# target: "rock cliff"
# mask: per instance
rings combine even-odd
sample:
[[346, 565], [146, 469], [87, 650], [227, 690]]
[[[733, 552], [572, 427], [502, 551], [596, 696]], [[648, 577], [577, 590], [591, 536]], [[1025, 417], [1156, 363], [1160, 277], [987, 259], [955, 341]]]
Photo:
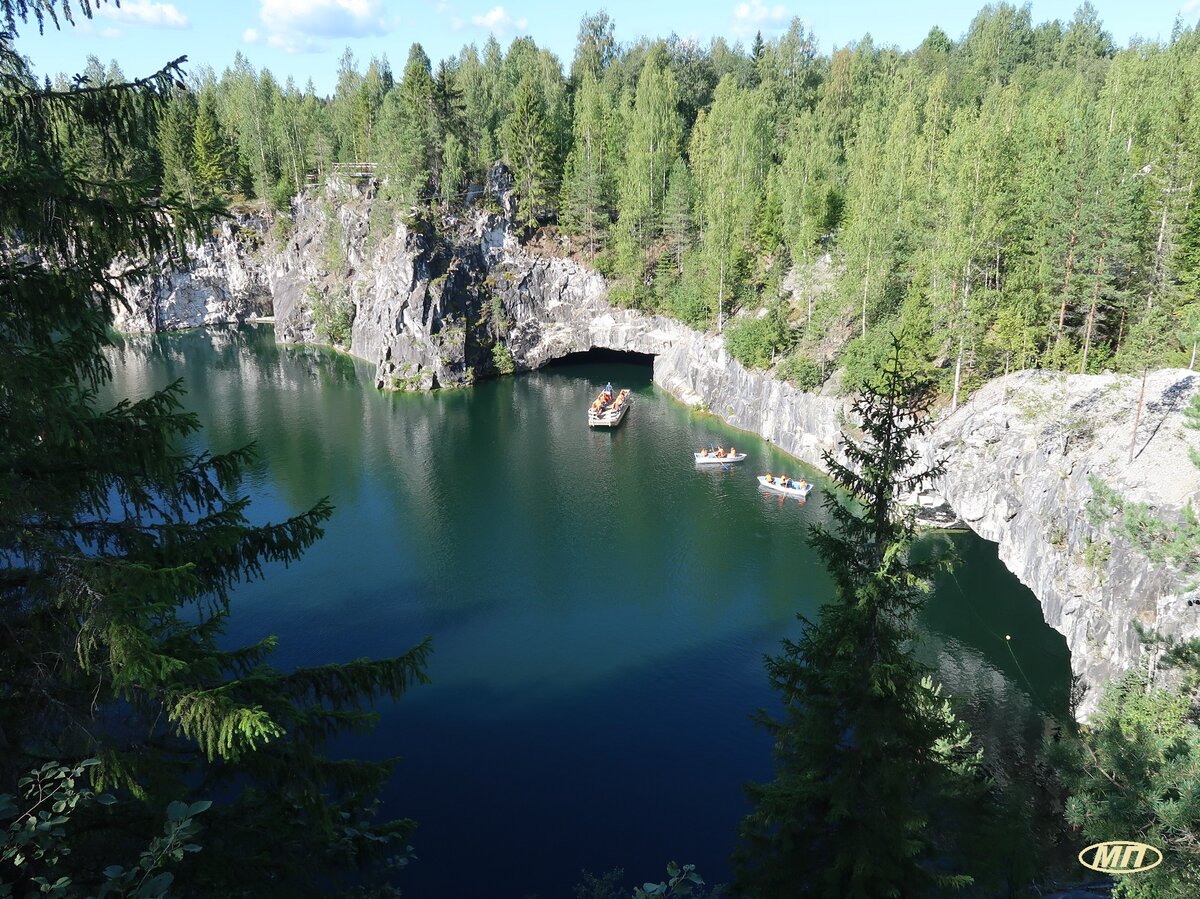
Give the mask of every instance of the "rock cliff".
[[[510, 228], [512, 187], [499, 166], [490, 176], [483, 202], [470, 218], [437, 220], [390, 211], [369, 186], [329, 180], [323, 194], [298, 197], [283, 245], [262, 218], [226, 222], [195, 254], [190, 271], [161, 274], [133, 297], [136, 313], [120, 321], [127, 330], [160, 330], [248, 318], [273, 308], [277, 338], [285, 342], [333, 342], [376, 366], [376, 385], [383, 390], [467, 386], [478, 376], [533, 369], [566, 354], [601, 347], [654, 355], [654, 381], [686, 404], [701, 407], [819, 468], [823, 451], [836, 447], [846, 409], [842, 399], [809, 394], [731, 359], [720, 336], [696, 332], [672, 319], [608, 305], [604, 277], [569, 259], [540, 255], [520, 245]], [[1149, 377], [1133, 463], [1125, 461], [1140, 379], [1021, 372], [987, 385], [956, 413], [941, 420], [923, 449], [929, 458], [946, 458], [948, 472], [934, 488], [910, 499], [932, 522], [964, 524], [999, 545], [1002, 560], [1040, 599], [1047, 622], [1065, 635], [1077, 675], [1093, 686], [1136, 663], [1139, 624], [1173, 635], [1200, 636], [1200, 596], [1170, 564], [1148, 562], [1112, 517], [1088, 511], [1095, 478], [1173, 521], [1200, 490], [1200, 473], [1187, 459], [1187, 448], [1200, 448], [1200, 432], [1183, 429], [1181, 409], [1200, 384], [1189, 372], [1166, 372]], [[1092, 710], [1099, 690], [1092, 689], [1080, 709]]]
[[269, 226], [267, 219], [256, 214], [217, 222], [210, 238], [189, 251], [189, 265], [185, 270], [173, 269], [161, 271], [144, 281], [126, 297], [128, 307], [117, 310], [115, 328], [126, 332], [178, 330], [212, 324], [239, 322], [271, 315], [272, 293], [262, 250]]
[[1114, 492], [1123, 502], [1144, 504], [1154, 517], [1180, 524], [1186, 507], [1200, 499], [1200, 474], [1188, 453], [1200, 449], [1200, 432], [1184, 426], [1182, 411], [1200, 386], [1200, 376], [1184, 369], [1152, 372], [1146, 379], [1142, 416], [1133, 437], [1142, 378], [1112, 375], [1085, 376], [1025, 371], [988, 383], [954, 414], [941, 420], [924, 447], [927, 456], [947, 459], [946, 473], [935, 488], [964, 523], [979, 535], [998, 544], [1000, 559], [1039, 597], [1046, 622], [1065, 635], [1075, 671], [1089, 687], [1080, 708], [1085, 715], [1095, 709], [1100, 684], [1137, 663], [1142, 649], [1137, 626], [1179, 637], [1200, 637], [1200, 593], [1192, 577], [1169, 562], [1149, 563], [1144, 550], [1156, 542], [1126, 526], [1112, 505], [1096, 495], [1096, 483]]

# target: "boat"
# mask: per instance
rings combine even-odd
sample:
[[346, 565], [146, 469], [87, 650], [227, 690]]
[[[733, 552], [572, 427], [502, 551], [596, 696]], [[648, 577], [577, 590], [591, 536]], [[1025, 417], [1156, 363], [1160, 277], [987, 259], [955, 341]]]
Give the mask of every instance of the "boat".
[[723, 456], [718, 456], [711, 452], [706, 453], [693, 453], [696, 464], [720, 464], [741, 462], [747, 457], [747, 453], [741, 453], [727, 454]]
[[[761, 475], [756, 478], [762, 488], [783, 494], [796, 496], [799, 498], [804, 498], [813, 490], [815, 485], [811, 482], [804, 482], [804, 486], [788, 487], [784, 486], [779, 483], [778, 479], [772, 482], [768, 482], [765, 475]], [[793, 483], [799, 484], [800, 482], [793, 480]]]
[[623, 389], [615, 394], [610, 383], [601, 392], [588, 410], [588, 423], [590, 427], [605, 427], [614, 428], [618, 426], [626, 415], [631, 404], [630, 389]]

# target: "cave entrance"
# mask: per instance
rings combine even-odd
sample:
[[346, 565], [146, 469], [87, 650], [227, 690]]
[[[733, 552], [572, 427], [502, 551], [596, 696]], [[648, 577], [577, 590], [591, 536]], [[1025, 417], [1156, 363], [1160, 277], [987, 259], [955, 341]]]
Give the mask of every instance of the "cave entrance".
[[623, 351], [602, 347], [594, 347], [586, 351], [570, 353], [547, 362], [545, 367], [567, 376], [582, 378], [597, 386], [609, 382], [618, 388], [644, 389], [652, 384], [655, 355], [629, 351]]
[[618, 350], [602, 347], [595, 347], [586, 351], [570, 353], [547, 362], [546, 367], [614, 365], [642, 366], [652, 371], [655, 358], [654, 354]]

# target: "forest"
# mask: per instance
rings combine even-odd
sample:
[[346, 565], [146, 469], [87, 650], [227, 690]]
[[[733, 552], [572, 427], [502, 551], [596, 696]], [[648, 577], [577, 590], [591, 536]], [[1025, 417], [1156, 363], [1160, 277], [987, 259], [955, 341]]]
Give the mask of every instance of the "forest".
[[[901, 332], [953, 401], [990, 377], [1027, 366], [1088, 373], [1195, 364], [1200, 317], [1200, 31], [1177, 21], [1169, 43], [1137, 41], [1119, 50], [1089, 3], [1068, 22], [1032, 23], [1030, 8], [1001, 3], [984, 7], [958, 41], [935, 27], [914, 51], [879, 45], [868, 35], [827, 55], [798, 18], [781, 36], [743, 46], [717, 37], [706, 48], [675, 36], [619, 45], [605, 12], [583, 18], [570, 67], [526, 36], [503, 48], [494, 38], [434, 64], [416, 43], [398, 76], [385, 56], [362, 65], [346, 50], [332, 97], [278, 79], [240, 54], [223, 73], [194, 67], [159, 122], [155, 141], [129, 163], [192, 198], [269, 202], [286, 214], [290, 198], [337, 162], [376, 163], [384, 184], [374, 224], [381, 229], [413, 206], [454, 206], [495, 160], [505, 160], [516, 180], [523, 226], [569, 237], [570, 249], [611, 278], [613, 302], [667, 313], [699, 328], [723, 329], [735, 357], [813, 390], [839, 368], [850, 392], [874, 370], [891, 332]], [[92, 58], [86, 75], [95, 81], [123, 77]]]

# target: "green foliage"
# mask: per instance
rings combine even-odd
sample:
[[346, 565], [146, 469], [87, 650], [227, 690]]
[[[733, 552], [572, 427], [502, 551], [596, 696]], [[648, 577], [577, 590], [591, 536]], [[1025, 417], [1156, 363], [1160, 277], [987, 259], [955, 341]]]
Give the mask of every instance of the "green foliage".
[[331, 291], [325, 291], [311, 285], [306, 290], [305, 295], [312, 313], [315, 331], [317, 336], [336, 346], [345, 348], [349, 346], [356, 309], [347, 289], [342, 285]]
[[537, 225], [539, 217], [549, 205], [552, 174], [550, 167], [551, 137], [544, 100], [531, 75], [525, 75], [518, 86], [511, 112], [505, 120], [500, 137], [506, 160], [513, 174], [518, 196], [517, 216], [520, 224], [531, 228]]
[[66, 864], [68, 856], [81, 848], [80, 831], [85, 833], [90, 823], [77, 820], [82, 817], [103, 818], [116, 812], [117, 799], [108, 794], [99, 794], [76, 784], [85, 779], [88, 769], [100, 765], [99, 759], [86, 759], [70, 768], [50, 761], [18, 780], [19, 797], [0, 793], [0, 820], [10, 819], [0, 853], [0, 870], [7, 869], [0, 880], [0, 897], [22, 894], [64, 899], [88, 896], [139, 899], [163, 899], [175, 880], [166, 867], [202, 850], [194, 840], [200, 829], [195, 817], [212, 807], [206, 799], [189, 804], [173, 800], [167, 807], [162, 833], [154, 837], [129, 868], [114, 864], [81, 876]]
[[515, 364], [511, 352], [507, 346], [502, 344], [495, 344], [492, 350], [492, 358], [493, 364], [497, 372], [501, 375], [511, 375], [515, 370]]
[[800, 352], [793, 352], [780, 362], [777, 371], [778, 376], [793, 383], [803, 391], [814, 391], [825, 381], [825, 374], [823, 366]]
[[206, 94], [201, 100], [194, 124], [191, 156], [196, 189], [199, 195], [208, 198], [224, 196], [233, 184], [233, 162], [216, 115], [213, 98]]
[[[333, 162], [377, 163], [379, 193], [399, 206], [456, 199], [502, 155], [516, 178], [519, 224], [528, 229], [556, 219], [607, 274], [626, 282], [616, 291], [630, 306], [680, 312], [693, 325], [719, 327], [736, 308], [769, 305], [789, 261], [810, 269], [828, 251], [831, 288], [806, 310], [806, 338], [825, 333], [823, 355], [864, 350], [846, 347], [846, 323], [867, 343], [899, 328], [912, 333], [914, 353], [933, 361], [954, 400], [995, 374], [1032, 366], [1087, 372], [1194, 363], [1195, 329], [1186, 309], [1200, 298], [1200, 121], [1194, 97], [1200, 62], [1195, 27], [1182, 27], [1169, 41], [1115, 50], [1093, 8], [1083, 6], [1069, 23], [1032, 24], [1029, 11], [1002, 4], [981, 10], [961, 40], [937, 31], [910, 53], [877, 46], [868, 38], [823, 56], [816, 37], [797, 20], [782, 34], [741, 47], [720, 39], [703, 48], [675, 37], [618, 46], [607, 14], [584, 17], [569, 79], [555, 56], [523, 36], [504, 49], [494, 39], [433, 64], [418, 44], [411, 48], [400, 80], [382, 58], [360, 65], [348, 51], [340, 60], [333, 97], [279, 81], [238, 54], [226, 71], [173, 91], [152, 136], [116, 160], [97, 151], [100, 132], [80, 124], [69, 142], [81, 170], [158, 175], [166, 192], [228, 200], [240, 193], [282, 204]], [[97, 60], [83, 74], [93, 84], [113, 77]], [[850, 380], [864, 383], [866, 363]]]
[[711, 110], [698, 118], [692, 135], [691, 148], [702, 226], [704, 255], [710, 290], [717, 296], [718, 315], [721, 320], [731, 308], [742, 287], [754, 219], [765, 183], [770, 135], [769, 111], [765, 96], [761, 92], [744, 90], [731, 75], [726, 75], [718, 86]]
[[696, 887], [703, 889], [706, 881], [695, 871], [695, 865], [689, 864], [681, 866], [672, 861], [665, 869], [669, 879], [656, 883], [648, 882], [634, 889], [633, 899], [651, 899], [651, 897], [674, 897], [697, 896]]
[[930, 577], [949, 563], [936, 553], [919, 558], [910, 553], [915, 533], [912, 517], [896, 508], [895, 493], [919, 488], [941, 468], [920, 469], [913, 441], [927, 429], [933, 382], [904, 369], [901, 348], [897, 341], [877, 383], [860, 395], [852, 408], [866, 440], [858, 444], [844, 437], [838, 458], [826, 452], [824, 461], [835, 481], [853, 497], [853, 505], [830, 493], [824, 500], [835, 530], [813, 525], [810, 539], [833, 575], [836, 595], [796, 641], [784, 640], [784, 651], [766, 662], [771, 681], [784, 700], [783, 718], [759, 717], [775, 740], [776, 780], [747, 788], [755, 807], [741, 828], [742, 844], [735, 858], [737, 893], [748, 897], [925, 895], [970, 885], [961, 854], [962, 824], [983, 800], [978, 777], [979, 754], [970, 750], [971, 737], [913, 652], [916, 614], [924, 602]]
[[588, 250], [594, 256], [610, 223], [612, 203], [612, 166], [609, 151], [609, 131], [613, 115], [612, 102], [590, 70], [585, 70], [574, 100], [573, 147], [567, 158], [563, 181], [562, 220], [568, 231], [587, 236]]
[[677, 86], [673, 74], [664, 67], [660, 54], [653, 52], [648, 55], [639, 75], [632, 107], [624, 114], [625, 151], [618, 175], [618, 208], [620, 212], [616, 236], [622, 273], [637, 281], [645, 273], [647, 247], [661, 234], [664, 202], [671, 170], [678, 156], [681, 133], [677, 110]]
[[1094, 523], [1110, 521], [1114, 532], [1130, 541], [1144, 556], [1154, 562], [1173, 564], [1189, 575], [1200, 570], [1200, 523], [1189, 505], [1181, 521], [1169, 522], [1159, 517], [1151, 506], [1145, 503], [1127, 500], [1094, 474], [1088, 478], [1093, 493], [1087, 507], [1090, 520]]
[[777, 356], [787, 350], [791, 342], [791, 332], [783, 318], [781, 309], [777, 307], [760, 316], [747, 316], [736, 319], [725, 331], [726, 346], [733, 358], [750, 368], [768, 368], [773, 364]]
[[1195, 771], [1200, 763], [1200, 734], [1194, 685], [1200, 671], [1196, 664], [1198, 647], [1194, 642], [1178, 646], [1163, 659], [1163, 666], [1183, 665], [1184, 682], [1171, 686], [1156, 679], [1151, 672], [1151, 653], [1146, 654], [1143, 665], [1108, 684], [1094, 718], [1074, 737], [1052, 745], [1052, 756], [1071, 794], [1065, 811], [1069, 822], [1082, 831], [1081, 844], [1117, 839], [1146, 842], [1163, 852], [1162, 864], [1146, 873], [1119, 879], [1114, 895], [1129, 899], [1189, 899], [1200, 889], [1200, 853], [1193, 836], [1200, 824], [1200, 800], [1197, 796]]
[[[164, 806], [173, 826], [192, 814], [167, 802], [194, 794], [222, 796], [209, 813], [205, 852], [188, 860], [189, 889], [197, 895], [324, 894], [352, 870], [357, 884], [379, 879], [375, 865], [404, 844], [413, 821], [374, 821], [374, 797], [390, 775], [391, 763], [328, 759], [331, 739], [372, 725], [371, 703], [423, 681], [429, 646], [423, 642], [397, 658], [281, 671], [272, 667], [273, 637], [248, 646], [230, 645], [224, 633], [234, 585], [259, 577], [272, 565], [294, 563], [319, 536], [332, 507], [326, 501], [281, 522], [257, 522], [239, 487], [252, 450], [196, 453], [197, 419], [181, 409], [181, 384], [106, 407], [96, 399], [108, 379], [113, 310], [149, 272], [149, 260], [185, 268], [187, 243], [207, 235], [219, 205], [194, 206], [179, 178], [174, 193], [129, 165], [154, 138], [158, 114], [171, 102], [181, 77], [177, 62], [140, 81], [38, 86], [6, 35], [0, 37], [0, 374], [0, 628], [7, 637], [0, 659], [0, 785], [52, 757], [73, 770], [82, 758], [101, 760], [87, 769], [95, 787], [124, 797], [120, 820], [77, 804], [74, 813], [94, 818], [66, 839], [171, 858], [179, 847], [180, 828], [153, 842]], [[201, 98], [193, 135], [197, 169], [211, 190], [224, 181], [219, 104]], [[84, 884], [93, 851], [59, 855], [60, 877]], [[139, 861], [138, 886], [165, 889], [166, 880]], [[86, 161], [75, 140], [85, 133], [91, 143]], [[0, 0], [11, 22], [14, 6]]]
[[327, 207], [325, 218], [327, 225], [322, 259], [323, 267], [328, 274], [340, 279], [345, 275], [349, 264], [347, 254], [347, 240], [344, 227], [336, 211]]

